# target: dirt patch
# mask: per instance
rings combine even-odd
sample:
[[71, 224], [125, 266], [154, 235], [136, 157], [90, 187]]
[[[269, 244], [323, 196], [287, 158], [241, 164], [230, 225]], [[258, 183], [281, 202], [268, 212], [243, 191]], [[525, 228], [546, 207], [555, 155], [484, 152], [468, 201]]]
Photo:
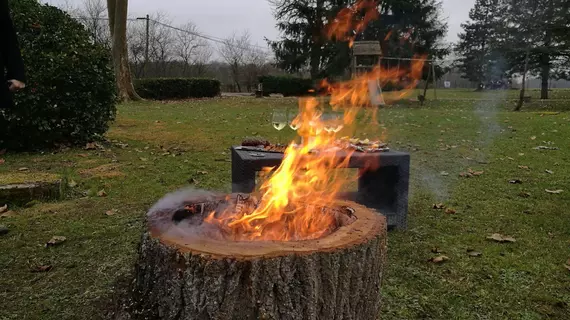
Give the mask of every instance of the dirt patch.
[[94, 168], [81, 170], [79, 173], [84, 177], [94, 177], [109, 178], [122, 177], [126, 175], [119, 170], [121, 165], [113, 164], [106, 164]]

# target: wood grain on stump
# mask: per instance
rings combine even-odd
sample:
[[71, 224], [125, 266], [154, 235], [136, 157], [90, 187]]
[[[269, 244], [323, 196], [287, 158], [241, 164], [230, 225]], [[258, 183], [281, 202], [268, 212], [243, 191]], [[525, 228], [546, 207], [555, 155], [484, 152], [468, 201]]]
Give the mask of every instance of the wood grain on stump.
[[317, 240], [289, 242], [236, 242], [205, 238], [184, 243], [158, 236], [150, 231], [144, 234], [141, 244], [134, 286], [136, 310], [132, 316], [137, 319], [215, 319], [219, 320], [232, 319], [344, 319], [359, 320], [378, 319], [380, 308], [380, 288], [386, 252], [386, 223], [384, 217], [356, 203], [339, 201], [338, 205], [353, 208], [357, 220], [327, 236]]

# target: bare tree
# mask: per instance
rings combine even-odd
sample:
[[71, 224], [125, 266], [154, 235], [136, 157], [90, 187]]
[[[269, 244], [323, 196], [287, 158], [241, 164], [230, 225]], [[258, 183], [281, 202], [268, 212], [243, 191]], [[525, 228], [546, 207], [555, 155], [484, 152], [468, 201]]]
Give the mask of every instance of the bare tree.
[[110, 37], [109, 30], [106, 26], [106, 22], [104, 21], [106, 17], [107, 9], [106, 3], [102, 0], [84, 0], [82, 8], [78, 10], [79, 14], [79, 20], [85, 25], [88, 30], [93, 36], [94, 41], [97, 43], [106, 44], [110, 44]]
[[187, 76], [192, 66], [194, 60], [200, 48], [206, 46], [207, 44], [204, 40], [198, 37], [198, 30], [195, 24], [189, 22], [184, 25], [180, 26], [178, 31], [176, 35], [176, 41], [174, 45], [174, 50], [176, 57], [181, 59], [183, 63], [182, 75]]
[[208, 72], [210, 65], [211, 58], [213, 54], [213, 50], [211, 46], [206, 42], [204, 46], [197, 48], [197, 49], [192, 59], [192, 75], [196, 77], [204, 77]]
[[172, 29], [167, 26], [171, 24], [171, 21], [166, 13], [160, 11], [152, 15], [151, 14], [150, 29], [149, 58], [154, 66], [161, 75], [167, 74], [169, 70], [169, 63], [172, 59], [174, 55], [173, 50], [175, 40], [175, 36]]
[[138, 21], [134, 21], [128, 24], [127, 34], [127, 38], [130, 61], [132, 62], [133, 71], [136, 78], [142, 78], [145, 67], [146, 28], [146, 25]]
[[142, 100], [136, 92], [133, 86], [128, 58], [127, 37], [126, 38], [127, 29], [128, 0], [107, 0], [108, 13], [109, 19], [109, 27], [112, 40], [112, 53], [118, 92], [118, 96], [121, 101]]
[[229, 65], [232, 79], [237, 88], [238, 92], [241, 92], [241, 87], [240, 82], [242, 75], [242, 68], [246, 61], [246, 56], [251, 49], [249, 32], [245, 31], [240, 35], [234, 34], [230, 37], [224, 40], [222, 45], [219, 46], [218, 51], [221, 56]]
[[268, 73], [269, 69], [268, 59], [268, 55], [265, 51], [252, 47], [246, 55], [244, 71], [247, 90], [249, 92], [253, 91], [258, 81], [259, 76], [263, 75]]

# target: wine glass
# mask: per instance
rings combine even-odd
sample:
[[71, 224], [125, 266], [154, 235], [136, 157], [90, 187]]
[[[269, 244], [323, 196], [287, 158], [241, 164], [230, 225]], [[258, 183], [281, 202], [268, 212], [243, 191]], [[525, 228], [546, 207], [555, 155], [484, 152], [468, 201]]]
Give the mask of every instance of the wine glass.
[[288, 115], [288, 122], [289, 126], [292, 130], [297, 131], [301, 126], [301, 121], [297, 120], [296, 122], [297, 117], [298, 119], [299, 113], [297, 112], [289, 112]]
[[273, 127], [277, 130], [280, 131], [284, 129], [287, 125], [287, 116], [285, 111], [280, 110], [276, 110], [273, 112], [272, 123]]
[[282, 131], [287, 125], [288, 122], [287, 115], [286, 111], [282, 110], [274, 110], [272, 118], [272, 124], [274, 128], [278, 131]]

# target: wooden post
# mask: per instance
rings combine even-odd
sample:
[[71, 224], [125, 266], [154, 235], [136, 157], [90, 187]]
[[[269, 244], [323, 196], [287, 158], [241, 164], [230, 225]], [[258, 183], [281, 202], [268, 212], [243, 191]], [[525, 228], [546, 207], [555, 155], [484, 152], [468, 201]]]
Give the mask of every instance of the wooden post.
[[429, 81], [432, 69], [430, 68], [428, 68], [428, 74], [427, 78], [425, 82], [425, 85], [423, 95], [423, 99], [421, 99], [421, 106], [423, 106], [426, 99], [427, 92], [428, 88]]
[[434, 61], [432, 61], [432, 73], [434, 88], [434, 100], [437, 100], [437, 81], [435, 65]]

